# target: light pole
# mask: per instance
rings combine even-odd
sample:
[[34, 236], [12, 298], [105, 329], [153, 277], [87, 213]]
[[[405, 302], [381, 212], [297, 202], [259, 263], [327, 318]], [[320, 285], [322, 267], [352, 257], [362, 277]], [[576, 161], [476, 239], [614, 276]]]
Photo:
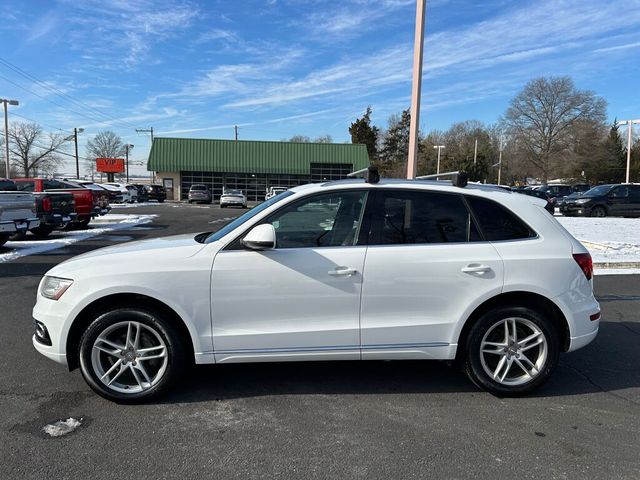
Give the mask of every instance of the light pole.
[[501, 134], [500, 139], [499, 155], [498, 170], [498, 185], [502, 184], [501, 183], [501, 177], [502, 159], [503, 141], [503, 137]]
[[440, 165], [441, 149], [443, 149], [446, 147], [443, 145], [436, 145], [432, 147], [435, 149], [437, 149], [437, 172], [435, 173], [439, 174], [440, 172]]
[[4, 115], [5, 137], [6, 173], [6, 178], [9, 179], [10, 177], [9, 145], [8, 120], [8, 105], [18, 106], [19, 102], [16, 100], [0, 99], [4, 106]]
[[417, 0], [416, 7], [416, 19], [414, 43], [413, 75], [412, 82], [412, 91], [409, 147], [407, 167], [407, 178], [412, 179], [416, 177], [418, 146], [419, 117], [423, 59], [424, 28], [426, 4], [426, 0]]
[[78, 146], [78, 133], [81, 133], [85, 130], [82, 128], [74, 128], [74, 139], [75, 151], [76, 173], [76, 178], [80, 179], [79, 163]]
[[621, 125], [628, 125], [628, 137], [627, 158], [626, 175], [626, 179], [625, 183], [630, 183], [630, 170], [631, 156], [632, 138], [632, 134], [633, 124], [640, 124], [640, 119], [633, 120], [628, 120], [617, 122]]
[[476, 164], [477, 160], [477, 153], [478, 141], [476, 137], [475, 141], [474, 152], [474, 165]]
[[134, 148], [134, 144], [126, 144], [125, 147], [126, 168], [126, 183], [129, 183], [129, 151]]

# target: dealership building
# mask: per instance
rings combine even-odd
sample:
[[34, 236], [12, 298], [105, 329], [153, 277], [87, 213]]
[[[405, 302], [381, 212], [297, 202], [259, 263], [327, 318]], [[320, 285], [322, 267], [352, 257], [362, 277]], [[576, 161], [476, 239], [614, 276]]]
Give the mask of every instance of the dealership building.
[[290, 187], [302, 184], [342, 179], [350, 172], [367, 167], [369, 162], [366, 146], [361, 144], [305, 143], [291, 142], [172, 138], [154, 138], [149, 157], [148, 170], [155, 172], [156, 180], [165, 186], [169, 199], [185, 199], [192, 184], [206, 184], [217, 200], [225, 189], [241, 189], [250, 201], [263, 200], [266, 190], [271, 186]]

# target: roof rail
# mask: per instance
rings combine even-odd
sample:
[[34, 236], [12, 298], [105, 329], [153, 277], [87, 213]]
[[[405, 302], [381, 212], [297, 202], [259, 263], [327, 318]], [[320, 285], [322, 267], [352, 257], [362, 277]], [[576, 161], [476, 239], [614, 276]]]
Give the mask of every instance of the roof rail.
[[452, 172], [447, 172], [416, 177], [416, 180], [437, 179], [444, 177], [451, 177], [452, 184], [458, 187], [463, 188], [468, 184], [468, 176], [467, 172], [461, 171], [450, 171]]
[[380, 180], [380, 176], [377, 167], [371, 165], [366, 168], [356, 171], [349, 173], [346, 177], [352, 178], [359, 177], [364, 178], [366, 183], [377, 184]]

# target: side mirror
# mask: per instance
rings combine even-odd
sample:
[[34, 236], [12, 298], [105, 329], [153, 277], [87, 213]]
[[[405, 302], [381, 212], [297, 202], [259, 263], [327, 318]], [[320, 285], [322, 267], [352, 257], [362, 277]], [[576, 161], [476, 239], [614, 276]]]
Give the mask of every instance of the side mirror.
[[242, 245], [253, 250], [266, 250], [275, 248], [276, 244], [276, 234], [273, 225], [269, 224], [262, 224], [253, 228], [249, 232], [241, 241]]

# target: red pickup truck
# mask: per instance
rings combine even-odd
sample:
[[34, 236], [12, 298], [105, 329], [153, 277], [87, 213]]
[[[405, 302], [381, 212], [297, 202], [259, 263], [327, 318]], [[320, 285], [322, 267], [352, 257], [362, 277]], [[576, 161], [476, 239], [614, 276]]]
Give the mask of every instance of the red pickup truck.
[[19, 191], [31, 192], [62, 191], [72, 193], [75, 201], [75, 209], [77, 216], [73, 223], [85, 228], [95, 216], [107, 214], [110, 210], [108, 195], [106, 191], [88, 189], [72, 182], [51, 179], [33, 178], [17, 178], [13, 180], [16, 184]]

